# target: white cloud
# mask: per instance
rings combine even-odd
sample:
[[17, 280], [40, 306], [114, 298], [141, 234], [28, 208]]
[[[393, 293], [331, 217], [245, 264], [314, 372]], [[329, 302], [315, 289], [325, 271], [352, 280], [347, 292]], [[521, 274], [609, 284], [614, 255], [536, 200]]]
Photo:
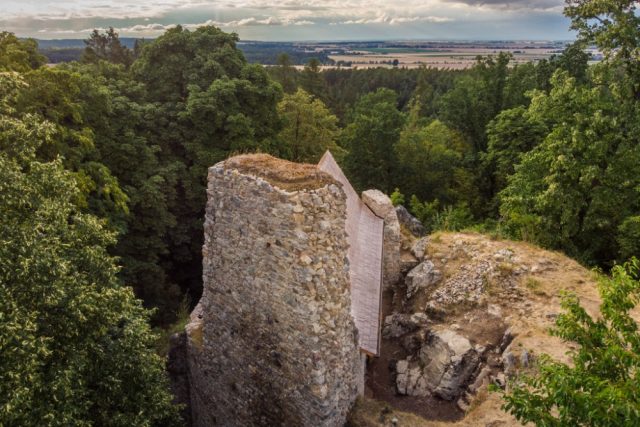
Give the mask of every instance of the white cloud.
[[402, 16], [394, 17], [384, 14], [373, 18], [362, 18], [354, 20], [349, 20], [337, 22], [333, 22], [329, 25], [355, 25], [378, 24], [384, 24], [395, 25], [414, 22], [420, 22], [441, 23], [452, 22], [454, 18], [435, 16], [422, 16], [404, 17]]
[[[154, 37], [179, 24], [190, 29], [203, 25], [214, 25], [229, 31], [236, 31], [243, 37], [261, 37], [270, 33], [276, 39], [335, 37], [348, 38], [351, 33], [361, 38], [366, 34], [392, 36], [412, 32], [422, 37], [440, 37], [444, 34], [461, 38], [463, 33], [482, 26], [498, 33], [504, 26], [513, 26], [517, 37], [526, 38], [526, 34], [519, 35], [515, 22], [539, 22], [547, 16], [555, 23], [561, 18], [562, 0], [401, 0], [268, 0], [19, 0], [0, 0], [0, 27], [24, 35], [34, 34], [45, 37], [67, 34], [86, 35], [89, 26], [102, 27], [114, 26], [123, 36]], [[486, 37], [486, 30], [478, 30], [478, 36]], [[553, 24], [536, 24], [548, 27]]]

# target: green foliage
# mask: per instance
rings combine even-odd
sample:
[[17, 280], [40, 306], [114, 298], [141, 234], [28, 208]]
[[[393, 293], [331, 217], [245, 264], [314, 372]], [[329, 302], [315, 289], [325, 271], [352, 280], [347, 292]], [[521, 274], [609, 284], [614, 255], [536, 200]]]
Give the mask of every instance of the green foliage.
[[557, 362], [545, 355], [537, 359], [538, 375], [519, 377], [504, 396], [505, 402], [503, 408], [523, 423], [532, 423], [537, 426], [566, 426], [570, 425], [599, 426], [637, 426], [640, 422], [640, 397], [637, 393], [640, 369], [640, 336], [637, 323], [629, 313], [637, 305], [640, 296], [639, 263], [636, 258], [625, 265], [613, 267], [611, 278], [602, 278], [599, 287], [602, 303], [600, 310], [601, 317], [593, 318], [584, 309], [575, 295], [564, 295], [562, 302], [563, 312], [558, 318], [551, 334], [578, 345], [578, 349], [571, 352], [571, 365]]
[[475, 194], [472, 175], [465, 167], [465, 157], [471, 154], [471, 149], [461, 134], [449, 128], [437, 119], [425, 126], [409, 122], [394, 147], [397, 163], [396, 181], [405, 193], [414, 194], [419, 198], [425, 200], [439, 200], [443, 205], [471, 199]]
[[467, 74], [463, 75], [456, 80], [454, 87], [441, 98], [441, 108], [438, 116], [447, 124], [460, 131], [468, 137], [473, 146], [475, 152], [485, 151], [486, 147], [485, 127], [503, 108], [512, 106], [505, 104], [504, 100], [508, 97], [505, 91], [508, 74], [508, 65], [511, 59], [510, 54], [500, 53], [497, 57], [479, 58], [476, 66]]
[[[0, 361], [0, 424], [28, 426], [52, 425], [157, 426], [178, 425], [177, 409], [172, 405], [162, 361], [153, 351], [154, 337], [147, 324], [148, 314], [134, 297], [131, 290], [120, 285], [115, 261], [105, 248], [115, 242], [115, 235], [104, 228], [102, 221], [92, 215], [81, 213], [74, 202], [80, 194], [74, 175], [64, 169], [61, 161], [43, 162], [36, 159], [36, 153], [41, 143], [54, 137], [55, 127], [33, 115], [14, 116], [15, 112], [4, 107], [0, 113], [1, 145], [0, 160], [0, 288], [0, 346], [2, 350]], [[8, 105], [3, 97], [1, 105]]]
[[571, 28], [578, 31], [579, 39], [585, 43], [597, 45], [605, 55], [605, 63], [623, 72], [617, 76], [618, 84], [622, 86], [621, 90], [629, 96], [637, 99], [640, 94], [640, 17], [637, 12], [637, 1], [627, 0], [566, 0], [565, 15], [571, 19]]
[[284, 125], [278, 135], [281, 142], [279, 156], [298, 162], [317, 163], [326, 150], [330, 150], [338, 159], [344, 156], [344, 150], [336, 144], [339, 133], [336, 118], [319, 99], [313, 97], [300, 88], [295, 94], [286, 94], [283, 99], [278, 105], [278, 113]]
[[640, 216], [630, 216], [623, 221], [618, 228], [617, 241], [619, 248], [619, 259], [625, 260], [634, 257], [640, 258]]
[[197, 298], [201, 291], [201, 249], [203, 241], [202, 225], [206, 196], [205, 188], [207, 168], [235, 153], [269, 148], [279, 129], [279, 120], [276, 107], [282, 96], [281, 87], [271, 80], [262, 66], [248, 64], [236, 44], [238, 35], [225, 33], [214, 27], [208, 26], [189, 31], [177, 26], [152, 42], [144, 45], [139, 57], [131, 68], [135, 80], [144, 87], [143, 101], [154, 106], [144, 113], [141, 133], [159, 149], [158, 156], [161, 165], [175, 174], [175, 184], [166, 200], [169, 213], [178, 220], [168, 228], [164, 239], [167, 243], [167, 256], [160, 260], [172, 282], [179, 284], [183, 291]]
[[100, 61], [107, 61], [116, 64], [120, 64], [129, 67], [133, 62], [133, 52], [120, 42], [118, 34], [112, 26], [103, 34], [94, 29], [89, 38], [85, 41], [86, 47], [81, 59], [85, 63], [97, 63]]
[[395, 206], [404, 205], [405, 201], [405, 196], [400, 192], [399, 188], [395, 188], [393, 192], [391, 193], [390, 198], [391, 201], [394, 207]]
[[474, 217], [468, 205], [464, 203], [459, 203], [456, 205], [448, 205], [441, 208], [441, 204], [437, 199], [431, 202], [421, 202], [417, 196], [413, 195], [410, 200], [410, 210], [413, 215], [423, 223], [428, 233], [439, 231], [445, 231], [449, 232], [458, 231], [468, 228], [474, 224]]
[[[549, 132], [542, 142], [523, 156], [501, 197], [501, 212], [516, 237], [527, 237], [542, 245], [561, 249], [570, 255], [588, 262], [608, 262], [618, 253], [615, 238], [618, 228], [624, 219], [640, 210], [638, 189], [640, 189], [640, 147], [637, 143], [638, 137], [637, 119], [624, 115], [619, 102], [601, 87], [592, 88], [580, 86], [566, 72], [558, 71], [552, 80], [552, 90], [548, 95], [542, 92], [534, 94], [528, 114], [536, 121], [548, 127]], [[628, 133], [620, 131], [627, 128]]]
[[321, 74], [321, 70], [320, 68], [321, 64], [319, 60], [315, 58], [311, 58], [307, 63], [300, 75], [299, 82], [302, 89], [311, 94], [321, 99], [325, 96], [325, 83]]
[[396, 104], [396, 94], [388, 89], [380, 89], [376, 92], [363, 96], [357, 103], [351, 115], [350, 124], [343, 130], [342, 145], [349, 151], [345, 159], [345, 165], [351, 181], [357, 189], [377, 188], [388, 193], [393, 187], [395, 162], [394, 145], [398, 141], [405, 119], [404, 114], [398, 111]]
[[46, 63], [46, 58], [38, 53], [36, 40], [31, 39], [21, 40], [11, 33], [4, 31], [0, 33], [0, 72], [5, 71], [25, 72], [40, 67]]
[[272, 75], [277, 82], [280, 83], [285, 93], [290, 94], [296, 92], [297, 86], [297, 74], [296, 70], [293, 66], [290, 56], [285, 53], [281, 53], [277, 59], [277, 67], [272, 67]]
[[[522, 156], [540, 143], [546, 135], [548, 130], [536, 117], [531, 114], [528, 109], [521, 106], [513, 109], [503, 110], [487, 126], [488, 145], [487, 150], [482, 156], [482, 165], [491, 177], [491, 187], [494, 194], [506, 188], [508, 177], [514, 173], [516, 165], [520, 163]], [[494, 213], [497, 209], [498, 200], [494, 200]]]

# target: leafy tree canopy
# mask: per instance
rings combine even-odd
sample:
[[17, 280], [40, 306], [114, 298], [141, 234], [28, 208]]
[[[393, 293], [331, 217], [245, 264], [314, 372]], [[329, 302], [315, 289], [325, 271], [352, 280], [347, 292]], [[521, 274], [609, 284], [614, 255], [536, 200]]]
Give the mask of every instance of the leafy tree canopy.
[[282, 143], [281, 156], [297, 162], [317, 163], [324, 152], [329, 149], [339, 158], [344, 156], [344, 150], [336, 144], [339, 133], [336, 118], [319, 99], [313, 97], [302, 89], [298, 89], [296, 93], [291, 95], [286, 94], [278, 106], [278, 113], [283, 122], [283, 127], [278, 136]]
[[[148, 314], [134, 297], [131, 290], [120, 285], [115, 259], [107, 254], [107, 247], [115, 243], [114, 234], [106, 230], [102, 221], [92, 215], [80, 212], [75, 201], [81, 195], [75, 177], [64, 169], [61, 160], [41, 161], [35, 157], [40, 144], [54, 137], [55, 127], [33, 114], [18, 115], [10, 106], [12, 94], [4, 89], [0, 95], [0, 214], [2, 221], [0, 228], [0, 321], [0, 342], [3, 352], [0, 362], [0, 424], [32, 426], [51, 425], [159, 426], [178, 425], [178, 416], [168, 391], [162, 361], [153, 351], [153, 337], [148, 326]], [[0, 87], [18, 88], [24, 84], [14, 76], [1, 74]]]

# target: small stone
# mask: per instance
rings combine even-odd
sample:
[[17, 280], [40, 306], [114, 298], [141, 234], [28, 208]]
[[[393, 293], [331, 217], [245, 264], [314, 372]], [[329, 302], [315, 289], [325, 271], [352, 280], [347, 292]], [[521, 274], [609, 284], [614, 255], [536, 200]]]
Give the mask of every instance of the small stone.
[[487, 307], [487, 313], [495, 317], [501, 318], [502, 316], [502, 311], [501, 307], [495, 304], [489, 304]]
[[309, 255], [303, 254], [300, 258], [301, 263], [305, 265], [308, 265], [312, 263], [312, 259], [308, 256]]
[[512, 352], [505, 352], [502, 359], [504, 367], [505, 373], [509, 375], [510, 374], [514, 373], [516, 368], [516, 359]]
[[419, 239], [414, 243], [414, 244], [411, 249], [412, 254], [419, 260], [421, 261], [424, 259], [427, 246], [429, 242], [429, 237], [424, 237]]
[[498, 386], [503, 389], [506, 387], [506, 378], [504, 373], [498, 373], [495, 378], [494, 381], [494, 383]]
[[530, 359], [528, 351], [525, 349], [522, 353], [520, 358], [521, 366], [526, 368], [529, 367]]
[[457, 404], [458, 407], [461, 411], [466, 412], [467, 412], [470, 407], [470, 406], [462, 397], [458, 399]]

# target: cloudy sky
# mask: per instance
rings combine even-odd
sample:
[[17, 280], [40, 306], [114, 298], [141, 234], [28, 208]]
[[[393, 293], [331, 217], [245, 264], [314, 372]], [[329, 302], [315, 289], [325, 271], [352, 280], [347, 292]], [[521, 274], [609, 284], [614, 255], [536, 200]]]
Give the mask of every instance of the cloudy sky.
[[19, 35], [45, 39], [58, 38], [84, 38], [94, 28], [116, 27], [122, 36], [154, 37], [177, 23], [192, 28], [206, 24], [212, 24], [237, 33], [245, 40], [347, 40], [427, 39], [492, 40], [500, 39], [531, 40], [562, 40], [574, 38], [568, 31], [568, 21], [562, 16], [563, 0], [289, 0], [6, 0], [0, 0], [0, 30], [10, 31]]

